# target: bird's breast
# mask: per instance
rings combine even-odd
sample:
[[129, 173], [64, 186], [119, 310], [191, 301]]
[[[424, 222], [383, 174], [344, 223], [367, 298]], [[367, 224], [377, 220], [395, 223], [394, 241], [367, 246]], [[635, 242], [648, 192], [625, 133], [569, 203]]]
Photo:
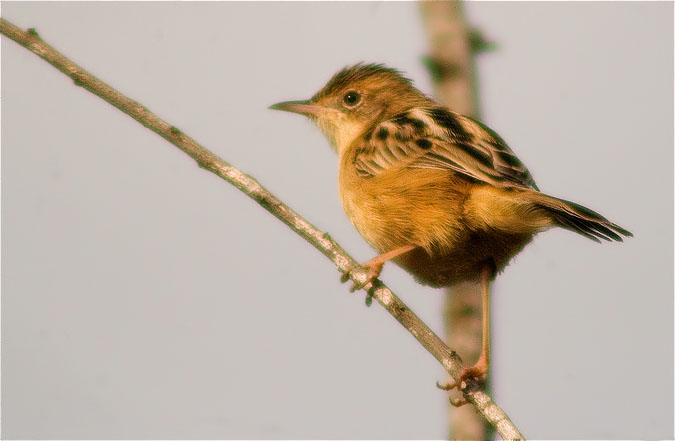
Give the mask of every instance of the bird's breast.
[[462, 218], [462, 205], [465, 198], [466, 186], [463, 180], [455, 180], [451, 172], [439, 170], [425, 170], [404, 168], [389, 170], [377, 175], [364, 178], [358, 175], [352, 165], [347, 163], [340, 169], [338, 184], [341, 202], [348, 217], [367, 242], [381, 253], [408, 245], [416, 245], [428, 249], [450, 249], [467, 234]]

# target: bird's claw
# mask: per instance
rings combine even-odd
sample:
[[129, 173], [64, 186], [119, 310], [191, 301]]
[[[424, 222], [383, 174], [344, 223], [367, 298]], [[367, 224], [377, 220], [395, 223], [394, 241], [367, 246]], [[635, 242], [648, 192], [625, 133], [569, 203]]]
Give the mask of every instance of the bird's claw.
[[340, 280], [340, 282], [343, 283], [347, 282], [349, 280], [351, 272], [351, 270], [347, 270], [341, 275]]
[[462, 395], [462, 397], [454, 399], [450, 397], [449, 399], [449, 403], [454, 407], [460, 407], [468, 403], [468, 400], [464, 397]]
[[437, 388], [442, 390], [447, 391], [451, 390], [457, 387], [457, 383], [455, 382], [450, 382], [441, 384], [437, 380], [436, 385]]
[[487, 367], [481, 363], [477, 363], [477, 364], [473, 366], [468, 368], [464, 368], [460, 373], [459, 378], [457, 382], [458, 390], [462, 389], [461, 385], [466, 381], [464, 380], [470, 379], [480, 384], [484, 384], [487, 377]]
[[[352, 269], [348, 269], [341, 275], [340, 280], [341, 283], [345, 283], [350, 280], [351, 275], [353, 270]], [[352, 293], [363, 287], [367, 282], [362, 284], [356, 281], [355, 280], [349, 290]]]
[[[480, 364], [469, 368], [465, 368], [461, 371], [457, 381], [450, 382], [442, 384], [436, 381], [436, 387], [445, 391], [451, 391], [452, 389], [456, 389], [461, 392], [467, 385], [465, 380], [471, 379], [481, 384], [484, 383], [487, 376], [487, 372]], [[468, 403], [467, 399], [463, 396], [454, 400], [451, 396], [449, 399], [450, 404], [455, 407], [460, 407]]]
[[[436, 381], [436, 387], [440, 389], [445, 391], [449, 391], [456, 388], [461, 391], [461, 381], [456, 382], [450, 382], [442, 384]], [[451, 397], [449, 397], [450, 404], [454, 407], [460, 407], [468, 403], [467, 399], [463, 396], [454, 399]]]
[[[366, 278], [362, 282], [354, 281], [352, 286], [350, 288], [350, 292], [354, 292], [363, 288], [370, 283], [372, 283], [374, 288], [375, 283], [374, 282], [380, 274], [383, 265], [367, 265], [362, 268], [367, 270]], [[353, 270], [349, 269], [342, 274], [340, 279], [341, 283], [347, 282], [350, 278], [351, 274]]]
[[[369, 281], [370, 280], [367, 280], [364, 282], [353, 281], [353, 283], [349, 290], [352, 293], [364, 287]], [[340, 280], [341, 283], [345, 283], [350, 280], [352, 272], [352, 270], [351, 269], [346, 271], [341, 275]]]
[[474, 367], [466, 368], [462, 369], [457, 380], [458, 381], [454, 381], [442, 384], [437, 381], [436, 383], [436, 387], [442, 390], [451, 390], [456, 389], [460, 391], [466, 387], [464, 384], [466, 380], [471, 379], [479, 383], [483, 383], [486, 377], [486, 373], [478, 369]]
[[[367, 269], [366, 279], [362, 282], [354, 281], [349, 291], [352, 293], [363, 288], [369, 284], [371, 285], [367, 292], [365, 299], [366, 306], [371, 307], [375, 289], [380, 281], [376, 278], [379, 276], [382, 266], [380, 265], [366, 265], [362, 268]], [[348, 269], [340, 277], [341, 284], [347, 282], [350, 278], [353, 269]]]

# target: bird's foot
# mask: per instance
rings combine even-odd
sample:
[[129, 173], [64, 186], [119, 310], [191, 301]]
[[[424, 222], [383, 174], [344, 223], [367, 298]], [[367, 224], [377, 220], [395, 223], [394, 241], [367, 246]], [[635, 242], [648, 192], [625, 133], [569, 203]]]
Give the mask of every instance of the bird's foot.
[[[381, 263], [376, 263], [366, 262], [362, 267], [367, 270], [366, 277], [364, 281], [358, 282], [355, 281], [350, 289], [350, 292], [354, 292], [363, 288], [370, 283], [374, 282], [379, 276], [382, 270], [383, 264]], [[348, 281], [351, 275], [352, 271], [351, 269], [342, 274], [340, 281], [344, 283]]]
[[[384, 263], [417, 247], [414, 245], [406, 245], [379, 255], [360, 266], [367, 271], [365, 280], [361, 282], [354, 282], [353, 286], [350, 289], [351, 292], [362, 289], [371, 282], [373, 286], [369, 289], [369, 293], [372, 297], [373, 288], [375, 287], [375, 282], [382, 270]], [[352, 271], [350, 269], [341, 276], [342, 283], [346, 282], [350, 277]]]
[[479, 362], [473, 366], [468, 368], [464, 368], [461, 372], [459, 378], [459, 385], [458, 389], [462, 389], [461, 385], [466, 379], [471, 379], [480, 384], [484, 383], [487, 377], [488, 369], [487, 365]]
[[[456, 388], [460, 393], [466, 386], [466, 380], [470, 379], [483, 385], [487, 377], [488, 368], [487, 364], [480, 360], [473, 367], [465, 368], [461, 371], [457, 381], [441, 384], [437, 382], [436, 385], [441, 390], [449, 391]], [[450, 398], [449, 401], [455, 407], [460, 407], [469, 402], [463, 397], [456, 399]]]

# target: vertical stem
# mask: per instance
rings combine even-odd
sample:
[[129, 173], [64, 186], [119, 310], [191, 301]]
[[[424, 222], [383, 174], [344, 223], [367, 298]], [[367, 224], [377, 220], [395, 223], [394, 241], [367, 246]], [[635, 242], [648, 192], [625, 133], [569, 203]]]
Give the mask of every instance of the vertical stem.
[[460, 113], [475, 117], [479, 117], [479, 106], [475, 84], [474, 71], [474, 59], [472, 49], [472, 33], [464, 19], [461, 2], [457, 0], [450, 1], [420, 1], [420, 7], [429, 43], [429, 54], [423, 58], [432, 77], [436, 99], [441, 103]]
[[[467, 24], [462, 11], [462, 3], [457, 0], [451, 1], [420, 1], [420, 8], [429, 43], [429, 52], [424, 61], [432, 77], [435, 96], [439, 102], [458, 112], [478, 118], [480, 113], [474, 60], [476, 40], [481, 41], [478, 36]], [[468, 283], [449, 288], [446, 292], [444, 315], [446, 344], [456, 349], [466, 365], [472, 364], [480, 355], [482, 346], [481, 329], [481, 309], [478, 285]], [[469, 406], [457, 408], [449, 406], [450, 439], [490, 439], [495, 435], [490, 425], [486, 425]], [[489, 376], [486, 385], [486, 391], [489, 386]], [[487, 331], [483, 323], [483, 332]]]
[[[478, 284], [465, 283], [446, 289], [444, 313], [445, 333], [446, 343], [453, 346], [464, 362], [468, 366], [474, 363], [480, 356], [482, 345], [482, 332], [485, 332], [481, 317], [481, 297]], [[491, 427], [484, 424], [481, 419], [476, 417], [476, 413], [466, 406], [457, 408], [448, 406], [450, 431], [449, 439], [473, 439], [482, 440], [491, 439], [493, 435]], [[486, 391], [489, 386], [489, 372], [486, 384]]]

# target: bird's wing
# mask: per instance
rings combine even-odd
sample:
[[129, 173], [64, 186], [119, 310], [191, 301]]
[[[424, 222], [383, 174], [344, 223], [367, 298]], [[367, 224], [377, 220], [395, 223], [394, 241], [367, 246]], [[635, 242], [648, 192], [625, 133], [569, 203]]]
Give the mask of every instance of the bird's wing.
[[520, 187], [538, 189], [530, 173], [504, 141], [488, 127], [470, 118], [448, 110], [442, 107], [429, 107], [412, 109], [380, 123], [359, 138], [354, 159], [354, 164], [359, 175], [365, 178], [377, 175], [389, 169], [403, 167], [451, 170], [479, 181], [502, 187]]

